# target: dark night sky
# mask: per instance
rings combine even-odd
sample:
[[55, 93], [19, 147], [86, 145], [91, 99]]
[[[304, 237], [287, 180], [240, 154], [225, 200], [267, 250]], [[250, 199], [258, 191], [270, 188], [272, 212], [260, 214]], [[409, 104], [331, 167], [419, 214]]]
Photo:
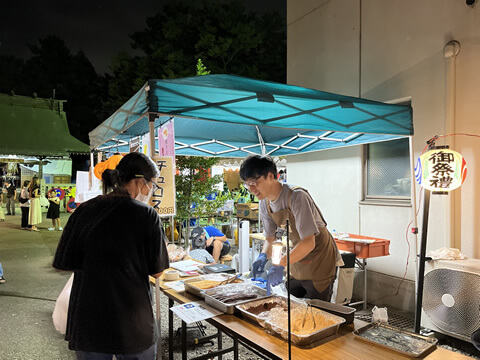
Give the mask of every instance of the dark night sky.
[[[37, 44], [37, 40], [51, 34], [56, 35], [63, 39], [70, 50], [75, 53], [79, 50], [83, 50], [96, 69], [98, 73], [102, 74], [108, 71], [108, 66], [112, 57], [121, 50], [130, 50], [131, 40], [128, 35], [144, 29], [146, 18], [159, 12], [166, 0], [139, 0], [135, 1], [119, 0], [84, 0], [80, 1], [64, 0], [0, 0], [0, 53], [26, 58], [30, 56], [30, 52], [26, 44]], [[265, 9], [276, 10], [282, 14], [286, 15], [286, 0], [243, 0], [247, 9], [261, 13]]]

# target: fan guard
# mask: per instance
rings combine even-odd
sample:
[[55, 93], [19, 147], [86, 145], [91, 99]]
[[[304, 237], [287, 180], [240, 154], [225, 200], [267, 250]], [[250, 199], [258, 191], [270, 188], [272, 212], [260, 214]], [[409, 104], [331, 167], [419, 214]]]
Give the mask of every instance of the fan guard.
[[472, 333], [476, 330], [480, 328], [480, 275], [473, 273], [462, 271], [458, 271], [450, 269], [441, 268], [432, 270], [425, 275], [423, 299], [423, 309], [426, 314], [431, 320], [435, 326], [442, 330], [462, 337], [469, 341]]

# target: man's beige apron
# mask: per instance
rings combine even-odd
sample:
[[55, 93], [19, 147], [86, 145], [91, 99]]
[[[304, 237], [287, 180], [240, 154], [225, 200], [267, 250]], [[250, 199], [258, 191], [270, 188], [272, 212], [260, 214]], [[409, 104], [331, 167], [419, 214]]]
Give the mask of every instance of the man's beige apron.
[[[297, 280], [312, 280], [317, 291], [322, 292], [334, 280], [336, 272], [336, 265], [339, 254], [338, 250], [332, 236], [329, 232], [326, 227], [321, 227], [318, 234], [315, 237], [315, 246], [313, 250], [301, 260], [291, 266], [290, 274]], [[273, 213], [267, 198], [267, 211], [276, 225], [285, 229], [287, 218], [289, 221], [289, 228], [290, 230], [289, 239], [295, 247], [301, 240], [296, 227], [295, 218], [290, 209], [290, 200], [293, 190], [289, 188], [288, 201], [288, 208]], [[317, 210], [326, 225], [326, 222], [317, 206]], [[296, 188], [302, 191], [306, 189]]]

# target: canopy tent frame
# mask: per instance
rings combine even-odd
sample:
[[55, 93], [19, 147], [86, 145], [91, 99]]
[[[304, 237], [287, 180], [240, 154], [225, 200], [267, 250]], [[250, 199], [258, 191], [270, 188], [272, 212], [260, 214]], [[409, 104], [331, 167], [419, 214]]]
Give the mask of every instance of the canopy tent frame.
[[176, 151], [180, 155], [243, 157], [252, 153], [280, 156], [326, 149], [335, 147], [389, 140], [414, 134], [410, 106], [383, 103], [288, 85], [262, 81], [228, 75], [208, 75], [190, 78], [163, 80], [150, 80], [125, 104], [89, 134], [91, 150], [107, 151], [118, 146], [128, 152], [127, 143], [132, 137], [146, 134], [149, 130], [142, 119], [147, 118], [150, 122], [155, 115], [154, 128], [174, 118]]

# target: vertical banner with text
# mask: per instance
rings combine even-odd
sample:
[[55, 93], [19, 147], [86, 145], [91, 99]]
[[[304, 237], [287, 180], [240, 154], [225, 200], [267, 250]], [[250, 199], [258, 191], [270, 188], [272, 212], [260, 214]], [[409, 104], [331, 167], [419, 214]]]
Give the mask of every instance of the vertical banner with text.
[[175, 157], [175, 147], [174, 124], [174, 119], [172, 119], [158, 128], [158, 138], [159, 156], [170, 156]]
[[140, 137], [134, 137], [130, 139], [129, 146], [129, 152], [139, 152], [140, 148]]
[[176, 216], [175, 189], [175, 179], [174, 174], [175, 170], [174, 165], [174, 156], [160, 156], [156, 155], [153, 159], [159, 170], [160, 174], [155, 185], [155, 189], [152, 196], [150, 203], [159, 214], [161, 217], [172, 216]]
[[142, 145], [141, 152], [144, 154], [148, 156], [150, 156], [150, 137], [149, 133], [144, 134], [141, 139], [142, 142], [141, 147]]

